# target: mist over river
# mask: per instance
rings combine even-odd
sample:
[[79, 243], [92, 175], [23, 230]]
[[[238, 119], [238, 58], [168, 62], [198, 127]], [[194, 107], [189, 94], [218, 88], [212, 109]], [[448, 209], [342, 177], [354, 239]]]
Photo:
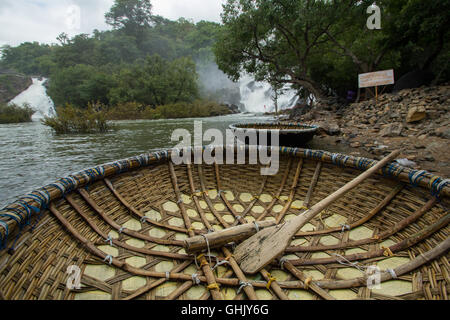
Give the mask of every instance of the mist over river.
[[102, 134], [81, 134], [57, 135], [49, 128], [37, 121], [29, 123], [15, 124], [0, 124], [0, 207], [3, 207], [17, 198], [39, 187], [53, 182], [59, 178], [90, 167], [160, 149], [173, 147], [178, 143], [170, 141], [171, 134], [175, 129], [184, 128], [193, 133], [193, 126], [194, 120], [203, 120], [203, 131], [212, 128], [216, 128], [224, 132], [231, 123], [242, 122], [261, 122], [268, 121], [274, 118], [247, 114], [235, 114], [225, 116], [196, 119], [148, 120], [118, 121], [114, 122], [117, 130]]

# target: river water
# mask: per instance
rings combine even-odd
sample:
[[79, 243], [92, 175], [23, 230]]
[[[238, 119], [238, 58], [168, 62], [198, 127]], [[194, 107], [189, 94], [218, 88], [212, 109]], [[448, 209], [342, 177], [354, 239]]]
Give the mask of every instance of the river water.
[[230, 124], [238, 122], [261, 122], [272, 120], [272, 117], [258, 116], [247, 114], [237, 114], [225, 116], [197, 119], [155, 120], [120, 121], [114, 122], [116, 130], [105, 134], [83, 134], [57, 135], [49, 128], [37, 121], [29, 123], [17, 124], [0, 124], [0, 208], [15, 200], [16, 198], [44, 185], [75, 172], [101, 164], [129, 157], [156, 150], [175, 146], [177, 142], [170, 142], [171, 133], [176, 129], [181, 128], [188, 129], [192, 134], [194, 130], [194, 120], [201, 120], [203, 125], [203, 132], [210, 128], [216, 128], [224, 132]]

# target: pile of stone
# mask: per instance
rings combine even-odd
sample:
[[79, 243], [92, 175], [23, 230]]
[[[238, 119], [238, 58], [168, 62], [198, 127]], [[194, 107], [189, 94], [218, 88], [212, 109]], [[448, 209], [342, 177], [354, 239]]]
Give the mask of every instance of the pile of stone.
[[324, 106], [316, 106], [301, 116], [291, 115], [291, 120], [299, 121], [311, 124], [317, 124], [322, 127], [322, 138], [329, 136], [336, 136], [337, 143], [344, 144], [351, 148], [360, 149], [361, 154], [368, 154], [378, 157], [383, 155], [394, 149], [401, 148], [404, 157], [416, 163], [416, 167], [439, 173], [446, 177], [450, 177], [450, 84], [432, 87], [425, 87], [414, 89], [406, 89], [394, 94], [384, 94], [379, 96], [377, 101], [374, 99], [343, 106], [339, 104]]

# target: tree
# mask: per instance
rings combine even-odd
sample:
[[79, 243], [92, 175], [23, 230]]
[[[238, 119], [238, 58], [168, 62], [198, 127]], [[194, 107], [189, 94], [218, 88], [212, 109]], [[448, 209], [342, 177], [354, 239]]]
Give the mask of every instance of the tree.
[[87, 34], [80, 34], [75, 36], [71, 39], [68, 38], [64, 40], [64, 45], [58, 46], [55, 51], [54, 55], [56, 64], [57, 64], [58, 68], [64, 68], [74, 66], [78, 64], [92, 65], [96, 65], [98, 60], [100, 59], [99, 55], [96, 52], [97, 43], [94, 38], [91, 37]]
[[151, 25], [152, 19], [152, 13], [151, 15], [152, 6], [150, 0], [115, 0], [114, 4], [111, 8], [110, 11], [105, 14], [106, 22], [107, 23], [117, 29], [123, 29], [126, 34], [135, 36], [139, 44], [142, 39], [143, 30]]
[[79, 64], [71, 67], [59, 69], [53, 73], [49, 83], [49, 87], [47, 92], [57, 106], [64, 105], [68, 103], [80, 108], [86, 108], [90, 102], [99, 102], [105, 104], [109, 104], [108, 95], [111, 87], [116, 85], [107, 71], [88, 65]]
[[327, 94], [322, 85], [315, 81], [310, 69], [310, 61], [314, 56], [322, 55], [321, 46], [329, 41], [327, 33], [337, 21], [338, 13], [348, 6], [348, 1], [270, 0], [228, 0], [224, 7], [222, 18], [224, 26], [214, 49], [219, 67], [235, 80], [239, 79], [242, 70], [255, 76], [256, 80], [265, 80], [271, 82], [290, 83], [298, 88], [302, 87], [312, 93], [319, 99], [325, 98]]
[[110, 89], [109, 97], [112, 104], [124, 103], [132, 101], [155, 107], [161, 105], [179, 102], [189, 102], [198, 97], [197, 78], [195, 65], [191, 59], [187, 58], [182, 58], [174, 60], [170, 62], [162, 58], [158, 55], [153, 55], [136, 61], [135, 63], [121, 66], [120, 71], [114, 75], [116, 85]]
[[274, 83], [289, 83], [308, 96], [311, 92], [319, 101], [330, 95], [344, 95], [346, 90], [357, 87], [357, 74], [392, 68], [396, 69], [396, 74], [401, 75], [418, 66], [423, 69], [438, 65], [437, 60], [443, 66], [439, 73], [443, 79], [448, 78], [449, 64], [445, 61], [448, 56], [449, 30], [447, 25], [450, 18], [450, 0], [433, 1], [411, 0], [386, 0], [376, 1], [382, 12], [382, 30], [369, 30], [366, 25], [368, 15], [366, 10], [374, 2], [372, 0], [227, 0], [222, 16], [223, 26], [214, 49], [219, 67], [236, 81], [244, 71], [258, 79]]
[[400, 64], [400, 54], [393, 48], [391, 39], [384, 30], [395, 18], [388, 13], [383, 3], [376, 2], [382, 9], [382, 30], [370, 30], [367, 26], [367, 8], [372, 5], [373, 0], [362, 0], [358, 1], [348, 1], [339, 6], [335, 7], [336, 20], [325, 33], [327, 41], [321, 44], [320, 50], [321, 54], [313, 57], [310, 61], [311, 74], [316, 81], [323, 84], [334, 94], [344, 97], [349, 89], [357, 90], [357, 77], [359, 73], [365, 73], [384, 69], [397, 68]]
[[48, 57], [52, 52], [54, 48], [52, 46], [35, 42], [26, 42], [16, 47], [13, 47], [6, 45], [2, 47], [1, 63], [4, 67], [9, 68], [28, 75], [42, 75], [46, 76], [49, 75], [50, 70], [53, 65], [53, 62], [51, 58], [46, 59], [42, 57]]
[[198, 88], [197, 84], [198, 76], [196, 70], [196, 66], [192, 59], [185, 57], [173, 61], [170, 65], [169, 70], [169, 85], [171, 89], [171, 94], [168, 98], [170, 103], [174, 103], [182, 101], [185, 102], [189, 102], [198, 97]]
[[439, 72], [441, 67], [447, 63], [435, 63], [439, 60], [448, 62], [450, 33], [448, 26], [448, 21], [450, 21], [450, 0], [429, 1], [413, 0], [406, 0], [386, 1], [386, 0], [381, 3], [385, 8], [387, 15], [391, 16], [390, 23], [386, 25], [385, 31], [390, 41], [391, 46], [402, 53], [402, 66], [405, 70], [414, 68], [418, 68], [424, 70], [432, 68], [434, 64], [437, 72]]

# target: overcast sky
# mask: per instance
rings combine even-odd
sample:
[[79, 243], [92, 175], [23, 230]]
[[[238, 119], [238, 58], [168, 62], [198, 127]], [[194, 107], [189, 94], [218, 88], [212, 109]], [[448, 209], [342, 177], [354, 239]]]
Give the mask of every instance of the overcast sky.
[[[105, 30], [110, 28], [104, 21], [104, 15], [112, 5], [115, 0], [0, 0], [0, 46], [6, 44], [14, 46], [26, 41], [37, 41], [47, 43], [57, 43], [56, 38], [60, 33], [64, 32], [72, 36], [81, 33], [91, 33], [94, 29]], [[194, 20], [194, 22], [205, 20], [220, 22], [221, 5], [225, 0], [152, 0], [154, 14], [160, 15], [172, 20], [182, 17]]]

